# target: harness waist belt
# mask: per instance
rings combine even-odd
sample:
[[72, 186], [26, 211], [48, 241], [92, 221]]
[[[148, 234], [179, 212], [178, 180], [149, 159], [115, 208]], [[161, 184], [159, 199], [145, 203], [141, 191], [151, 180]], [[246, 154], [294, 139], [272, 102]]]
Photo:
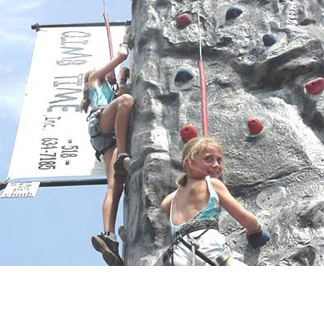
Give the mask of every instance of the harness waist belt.
[[215, 220], [198, 220], [190, 222], [187, 224], [176, 233], [181, 234], [179, 235], [184, 236], [192, 232], [197, 231], [203, 229], [214, 229], [219, 230], [218, 222]]
[[[226, 261], [231, 257], [231, 251], [225, 245], [225, 248], [223, 252], [214, 259], [211, 259], [197, 249], [198, 250], [195, 250], [196, 255], [206, 262], [207, 263], [212, 266], [222, 266], [226, 265]], [[179, 238], [180, 242], [184, 244], [190, 251], [191, 249], [191, 245], [184, 240], [180, 235]]]

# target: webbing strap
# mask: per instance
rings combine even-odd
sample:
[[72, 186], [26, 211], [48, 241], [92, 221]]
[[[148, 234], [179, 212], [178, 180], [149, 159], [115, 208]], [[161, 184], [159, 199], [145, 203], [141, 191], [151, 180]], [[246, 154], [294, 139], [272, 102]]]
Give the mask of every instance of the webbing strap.
[[[215, 263], [211, 260], [198, 250], [196, 249], [195, 251], [196, 255], [200, 257], [203, 260], [212, 266], [216, 266], [216, 263]], [[180, 235], [179, 238], [180, 242], [184, 244], [189, 250], [193, 250], [192, 249], [191, 245], [184, 240]]]

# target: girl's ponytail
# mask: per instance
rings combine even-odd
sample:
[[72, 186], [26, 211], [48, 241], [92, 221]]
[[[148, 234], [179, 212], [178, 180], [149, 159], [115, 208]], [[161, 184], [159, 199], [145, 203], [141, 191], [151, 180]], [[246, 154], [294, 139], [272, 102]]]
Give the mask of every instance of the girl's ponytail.
[[89, 90], [89, 80], [90, 74], [94, 72], [96, 70], [94, 69], [90, 70], [84, 75], [84, 84], [83, 93], [83, 97], [81, 101], [80, 105], [83, 111], [86, 113], [88, 112], [88, 108], [90, 104], [90, 101], [88, 96]]
[[188, 178], [187, 174], [185, 174], [181, 176], [177, 179], [177, 185], [180, 186], [186, 186], [188, 179]]
[[88, 95], [89, 87], [87, 82], [84, 86], [83, 91], [83, 97], [81, 101], [80, 105], [83, 111], [86, 113], [88, 112], [88, 108], [90, 104], [90, 99], [89, 101]]

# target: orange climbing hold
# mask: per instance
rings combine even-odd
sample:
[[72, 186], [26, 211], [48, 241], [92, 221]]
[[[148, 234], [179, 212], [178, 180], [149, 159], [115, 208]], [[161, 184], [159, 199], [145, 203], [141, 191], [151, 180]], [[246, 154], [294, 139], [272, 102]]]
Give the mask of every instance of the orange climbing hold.
[[317, 95], [321, 93], [324, 89], [324, 78], [320, 77], [321, 78], [317, 78], [313, 80], [312, 80], [305, 84], [305, 86], [307, 93], [314, 95]]
[[183, 141], [186, 142], [193, 138], [198, 136], [198, 131], [197, 127], [191, 124], [188, 124], [186, 125], [180, 129], [180, 133]]
[[255, 136], [259, 135], [262, 131], [264, 127], [262, 122], [259, 118], [255, 117], [251, 117], [253, 118], [249, 118], [247, 122], [250, 133], [251, 136]]
[[187, 26], [191, 23], [192, 19], [191, 14], [189, 12], [185, 12], [176, 16], [176, 26], [179, 28], [183, 28]]

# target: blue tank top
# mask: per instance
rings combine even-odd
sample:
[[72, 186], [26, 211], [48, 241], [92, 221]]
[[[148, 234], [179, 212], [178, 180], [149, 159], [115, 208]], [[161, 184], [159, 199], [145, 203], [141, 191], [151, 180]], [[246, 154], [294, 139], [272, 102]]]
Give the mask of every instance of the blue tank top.
[[173, 235], [183, 227], [187, 224], [195, 220], [216, 220], [218, 223], [219, 216], [221, 209], [220, 203], [219, 201], [219, 197], [212, 184], [209, 176], [208, 174], [205, 178], [207, 185], [209, 193], [209, 200], [206, 207], [194, 216], [192, 218], [189, 222], [186, 222], [177, 226], [172, 223], [172, 218], [173, 202], [175, 195], [172, 200], [170, 210], [170, 219], [171, 229], [172, 235]]
[[107, 82], [102, 84], [98, 84], [95, 86], [90, 88], [88, 96], [90, 101], [91, 107], [92, 108], [91, 112], [93, 112], [99, 109], [101, 109], [107, 106], [110, 102], [114, 100], [114, 92], [111, 85]]

